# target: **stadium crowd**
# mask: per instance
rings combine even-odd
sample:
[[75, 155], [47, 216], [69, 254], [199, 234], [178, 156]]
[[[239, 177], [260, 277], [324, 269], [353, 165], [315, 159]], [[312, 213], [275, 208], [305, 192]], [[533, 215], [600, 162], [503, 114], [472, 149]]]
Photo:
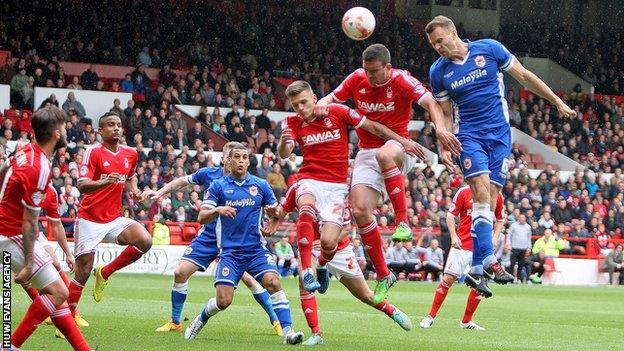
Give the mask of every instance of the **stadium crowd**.
[[[3, 148], [8, 140], [27, 140], [32, 130], [28, 119], [34, 107], [33, 94], [35, 86], [130, 92], [145, 97], [144, 101], [110, 104], [122, 116], [127, 144], [138, 148], [140, 159], [138, 171], [140, 188], [157, 188], [175, 178], [215, 163], [210, 154], [215, 144], [202, 132], [202, 123], [229, 140], [245, 142], [265, 133], [267, 140], [253, 150], [262, 155], [259, 161], [252, 157], [250, 172], [267, 179], [279, 197], [296, 178], [297, 166], [295, 159], [281, 160], [275, 156], [280, 130], [268, 117], [271, 110], [290, 109], [283, 96], [276, 93], [274, 75], [283, 74], [312, 81], [317, 96], [325, 96], [347, 74], [359, 66], [360, 43], [350, 42], [346, 45], [332, 24], [338, 22], [339, 11], [320, 17], [299, 8], [271, 7], [260, 17], [254, 11], [217, 16], [209, 14], [215, 5], [197, 6], [190, 11], [174, 11], [166, 1], [158, 1], [158, 6], [142, 6], [139, 0], [120, 7], [117, 1], [106, 0], [97, 4], [61, 0], [51, 4], [18, 2], [2, 3], [3, 13], [16, 13], [16, 17], [0, 19], [0, 49], [9, 50], [18, 60], [0, 69], [0, 83], [11, 84], [12, 103], [20, 112], [2, 118], [0, 133]], [[523, 217], [534, 236], [542, 236], [549, 232], [569, 243], [561, 251], [572, 254], [607, 254], [613, 247], [608, 238], [621, 238], [624, 225], [624, 146], [624, 105], [608, 98], [596, 102], [593, 95], [584, 96], [573, 90], [565, 98], [579, 113], [578, 119], [563, 119], [541, 99], [508, 96], [511, 124], [586, 167], [563, 181], [560, 173], [548, 165], [535, 180], [528, 173], [528, 154], [515, 144], [512, 151], [513, 172], [503, 189], [508, 228]], [[419, 235], [416, 243], [390, 243], [387, 255], [394, 271], [410, 274], [422, 268], [435, 275], [439, 272], [438, 250], [448, 249], [450, 241], [444, 218], [457, 187], [446, 170], [436, 177], [431, 167], [411, 170], [406, 179], [410, 223]], [[515, 41], [504, 27], [499, 38], [513, 51], [545, 54], [576, 71], [595, 84], [598, 92], [624, 94], [617, 78], [622, 76], [622, 62], [604, 62], [616, 48], [601, 44], [606, 36], [571, 36], [568, 32], [550, 31], [547, 39]], [[80, 195], [76, 184], [84, 147], [99, 139], [82, 104], [71, 95], [52, 97], [46, 101], [63, 107], [72, 117], [67, 123], [69, 147], [54, 157], [53, 182], [59, 192], [63, 217], [75, 218]], [[394, 64], [427, 81], [428, 63], [435, 59], [435, 53], [423, 37], [400, 29], [403, 25], [398, 21], [373, 34], [390, 47]], [[197, 186], [150, 205], [125, 199], [124, 214], [139, 220], [174, 221], [195, 221], [201, 202], [201, 191]], [[99, 78], [92, 65], [80, 76], [66, 76], [60, 61], [71, 61], [135, 66], [122, 81], [111, 81]], [[188, 124], [172, 104], [188, 104], [216, 107], [211, 114], [203, 107], [194, 125]], [[395, 224], [392, 207], [383, 203], [375, 213], [381, 228], [389, 230]], [[428, 123], [417, 135], [418, 142], [430, 149], [436, 149], [435, 134]], [[513, 249], [509, 240], [499, 245], [499, 257], [507, 261]], [[157, 82], [151, 82], [145, 73], [145, 67], [161, 68]], [[416, 261], [415, 250], [427, 256], [426, 262]], [[189, 69], [186, 75], [177, 76], [173, 68]], [[353, 135], [350, 146], [353, 156], [358, 149]], [[232, 107], [232, 111], [222, 116], [219, 107]], [[420, 109], [416, 111], [417, 119], [429, 119]], [[473, 40], [482, 34], [462, 33]], [[533, 30], [516, 38], [534, 37]], [[148, 37], [141, 34], [145, 28], [153, 29]], [[598, 245], [588, 246], [587, 238], [593, 238]], [[297, 15], [297, 25], [285, 21]], [[251, 109], [262, 109], [262, 113], [252, 116]], [[169, 8], [169, 16], [160, 16], [164, 8]], [[133, 40], [121, 40], [131, 33]], [[74, 230], [68, 221], [68, 234]], [[604, 173], [614, 173], [610, 180]], [[189, 1], [180, 6], [192, 6]]]

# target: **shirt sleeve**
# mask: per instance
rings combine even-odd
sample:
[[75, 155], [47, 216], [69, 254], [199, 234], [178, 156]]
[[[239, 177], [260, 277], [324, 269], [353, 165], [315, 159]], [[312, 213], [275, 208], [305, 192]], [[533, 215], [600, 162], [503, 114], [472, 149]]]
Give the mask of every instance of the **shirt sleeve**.
[[55, 221], [60, 221], [61, 217], [59, 212], [58, 201], [58, 195], [56, 191], [53, 186], [49, 184], [46, 192], [45, 205], [43, 209], [46, 213], [47, 219]]
[[504, 207], [502, 194], [498, 194], [497, 201], [495, 211], [495, 217], [496, 221], [500, 221], [498, 222], [504, 221]]
[[203, 201], [201, 207], [207, 209], [212, 209], [216, 207], [219, 203], [221, 199], [221, 193], [222, 195], [221, 186], [216, 182], [214, 182], [210, 185], [209, 189], [205, 192]]
[[428, 89], [424, 86], [422, 84], [419, 80], [412, 76], [408, 72], [404, 72], [404, 80], [403, 84], [406, 94], [407, 98], [418, 103], [419, 105], [424, 97], [431, 94]]
[[353, 86], [355, 85], [356, 75], [357, 70], [345, 78], [341, 84], [332, 92], [334, 99], [338, 102], [343, 102], [347, 100], [353, 96]]
[[440, 61], [436, 61], [430, 68], [429, 79], [430, 77], [430, 83], [433, 94], [436, 101], [445, 101], [450, 99], [449, 93], [445, 88], [443, 82], [443, 75], [438, 63]]
[[33, 211], [40, 211], [42, 203], [44, 199], [49, 179], [50, 171], [50, 167], [40, 167], [37, 172], [33, 172], [32, 169], [28, 169], [22, 168], [16, 171], [18, 176], [16, 180], [22, 188], [22, 196], [21, 203], [27, 208]]
[[509, 52], [509, 51], [504, 45], [497, 41], [492, 39], [488, 39], [487, 41], [491, 50], [492, 54], [497, 62], [499, 68], [505, 71], [509, 70], [511, 67], [515, 56]]
[[94, 148], [91, 148], [86, 151], [84, 155], [82, 164], [80, 166], [80, 175], [78, 180], [93, 180], [98, 172], [99, 154]]
[[283, 208], [283, 210], [287, 213], [294, 211], [296, 206], [296, 201], [297, 185], [293, 184], [288, 190], [285, 197], [282, 201], [281, 204]]
[[359, 113], [359, 112], [344, 105], [338, 104], [331, 104], [330, 107], [330, 112], [338, 116], [342, 120], [346, 123], [355, 127], [358, 128], [362, 126], [366, 119], [367, 118]]
[[288, 129], [291, 131], [292, 139], [287, 143], [291, 143], [294, 144], [295, 142], [298, 138], [297, 129], [293, 124], [293, 123], [290, 118], [286, 117], [282, 122], [281, 126], [282, 130]]
[[462, 211], [463, 207], [463, 200], [462, 191], [458, 191], [454, 197], [450, 207], [450, 212], [453, 216], [458, 217]]
[[261, 187], [263, 192], [262, 201], [262, 206], [268, 206], [275, 205], [277, 202], [276, 198], [270, 185], [266, 181], [262, 181], [261, 183]]
[[201, 168], [187, 177], [187, 180], [189, 184], [205, 185], [204, 184], [204, 179], [205, 168]]
[[130, 162], [130, 166], [128, 170], [127, 179], [131, 179], [135, 177], [136, 175], [136, 171], [138, 160], [138, 151], [133, 150], [131, 154], [132, 156]]

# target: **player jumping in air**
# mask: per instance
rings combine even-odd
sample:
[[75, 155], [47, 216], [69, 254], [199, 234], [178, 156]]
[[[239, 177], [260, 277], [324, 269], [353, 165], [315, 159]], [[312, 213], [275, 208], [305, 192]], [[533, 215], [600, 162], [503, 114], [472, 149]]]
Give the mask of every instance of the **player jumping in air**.
[[[553, 103], [563, 117], [571, 117], [575, 114], [540, 78], [523, 67], [517, 59], [500, 43], [489, 38], [472, 42], [459, 39], [454, 23], [448, 17], [436, 16], [425, 28], [430, 43], [440, 56], [430, 67], [430, 82], [435, 99], [441, 103], [446, 118], [447, 128], [452, 120], [454, 105], [459, 119], [458, 139], [461, 143], [460, 165], [470, 187], [474, 203], [472, 209], [473, 260], [470, 275], [466, 277], [466, 283], [487, 298], [493, 294], [482, 277], [484, 269], [493, 269], [496, 282], [504, 283], [513, 281], [513, 276], [504, 270], [493, 253], [492, 235], [493, 223], [493, 212], [498, 194], [508, 174], [508, 158], [511, 146], [511, 133], [502, 71], [507, 72], [526, 88]], [[452, 151], [449, 146], [442, 142], [440, 155], [445, 164], [449, 165]]]
[[[297, 115], [288, 117], [284, 120], [281, 138], [278, 147], [278, 153], [281, 158], [288, 158], [292, 152], [296, 143], [301, 146], [304, 160], [304, 164], [298, 175], [297, 207], [299, 208], [299, 218], [297, 223], [298, 243], [302, 270], [301, 279], [306, 290], [310, 292], [318, 291], [323, 294], [327, 289], [329, 282], [329, 275], [325, 265], [331, 261], [337, 250], [343, 225], [343, 213], [345, 209], [348, 190], [348, 135], [347, 126], [351, 125], [383, 140], [391, 139], [410, 155], [416, 155], [421, 158], [425, 157], [423, 148], [415, 142], [396, 133], [386, 126], [368, 119], [356, 111], [343, 105], [329, 104], [321, 114], [314, 114], [317, 98], [306, 81], [295, 81], [288, 86], [285, 92]], [[321, 253], [318, 261], [317, 282], [311, 268], [311, 246], [314, 239], [313, 225], [317, 212], [320, 216], [321, 226]]]
[[[363, 244], [369, 248], [368, 253], [377, 274], [378, 283], [375, 289], [374, 302], [378, 303], [385, 299], [388, 289], [396, 282], [396, 278], [388, 268], [382, 252], [382, 239], [373, 215], [373, 211], [381, 195], [387, 194], [394, 208], [397, 227], [392, 239], [401, 240], [412, 240], [412, 233], [408, 224], [406, 199], [403, 174], [409, 172], [415, 165], [417, 158], [407, 153], [403, 146], [393, 140], [387, 141], [362, 129], [357, 129], [360, 149], [356, 157], [350, 192], [350, 202]], [[350, 98], [355, 101], [357, 111], [371, 120], [381, 123], [405, 138], [409, 138], [408, 125], [413, 112], [412, 105], [414, 101], [427, 110], [436, 125], [442, 125], [444, 116], [439, 105], [424, 86], [406, 71], [392, 68], [390, 52], [383, 44], [373, 44], [364, 50], [362, 55], [363, 67], [350, 74], [332, 93], [318, 101], [315, 113], [320, 114], [331, 102], [343, 102]], [[438, 139], [449, 145], [460, 145], [452, 134], [442, 127], [436, 130]]]
[[[451, 237], [451, 248], [449, 252], [442, 280], [437, 286], [430, 312], [420, 323], [421, 328], [428, 328], [432, 326], [439, 310], [443, 303], [450, 288], [459, 277], [469, 272], [472, 259], [472, 243], [471, 232], [472, 220], [471, 215], [473, 203], [470, 188], [466, 186], [459, 189], [455, 195], [449, 211], [446, 216], [446, 221]], [[474, 289], [470, 289], [463, 318], [460, 323], [460, 327], [465, 329], [486, 330], [474, 322], [472, 317], [482, 297]], [[504, 227], [503, 195], [499, 194], [497, 200], [495, 211], [496, 224], [494, 226], [494, 242], [498, 242], [498, 238]], [[459, 228], [455, 229], [455, 217], [459, 217]]]
[[[188, 292], [188, 279], [197, 271], [205, 271], [218, 255], [219, 249], [217, 241], [216, 226], [217, 220], [204, 225], [200, 231], [187, 248], [184, 254], [178, 263], [174, 272], [174, 281], [171, 293], [171, 319], [156, 330], [160, 332], [175, 331], [181, 330], [181, 315]], [[190, 175], [180, 177], [170, 182], [157, 191], [147, 190], [143, 192], [143, 197], [155, 200], [189, 185], [201, 185], [205, 192], [213, 181], [220, 178], [229, 173], [226, 160], [230, 150], [233, 146], [242, 147], [242, 144], [235, 142], [227, 142], [222, 149], [224, 168], [218, 167], [204, 167]], [[282, 337], [282, 328], [272, 306], [272, 302], [269, 294], [265, 288], [249, 274], [245, 272], [242, 277], [243, 281], [252, 292], [254, 298], [265, 310], [269, 316], [271, 324], [278, 335]]]
[[285, 344], [297, 344], [303, 342], [303, 333], [293, 331], [290, 304], [281, 286], [277, 269], [273, 256], [266, 247], [261, 228], [263, 208], [276, 205], [276, 199], [270, 186], [265, 180], [251, 175], [247, 171], [249, 164], [249, 152], [243, 145], [231, 148], [228, 158], [230, 174], [222, 178], [213, 181], [204, 200], [205, 206], [199, 213], [198, 220], [202, 225], [217, 220], [219, 246], [221, 250], [215, 278], [216, 297], [210, 299], [204, 309], [189, 325], [185, 331], [185, 339], [195, 339], [197, 335], [211, 318], [231, 304], [236, 287], [244, 272], [248, 272], [266, 288], [271, 295], [273, 306], [283, 330]]

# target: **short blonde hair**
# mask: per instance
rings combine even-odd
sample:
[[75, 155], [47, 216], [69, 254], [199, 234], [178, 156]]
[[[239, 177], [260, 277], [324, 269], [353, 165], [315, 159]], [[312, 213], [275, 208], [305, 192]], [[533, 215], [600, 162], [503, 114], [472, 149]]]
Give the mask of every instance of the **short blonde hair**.
[[289, 98], [293, 97], [305, 91], [312, 91], [312, 89], [309, 83], [303, 80], [297, 80], [292, 83], [287, 87], [285, 91], [285, 95]]
[[449, 18], [445, 16], [439, 15], [435, 17], [426, 25], [425, 30], [426, 34], [431, 34], [435, 29], [439, 27], [447, 29], [451, 29], [455, 30], [456, 28], [453, 21]]

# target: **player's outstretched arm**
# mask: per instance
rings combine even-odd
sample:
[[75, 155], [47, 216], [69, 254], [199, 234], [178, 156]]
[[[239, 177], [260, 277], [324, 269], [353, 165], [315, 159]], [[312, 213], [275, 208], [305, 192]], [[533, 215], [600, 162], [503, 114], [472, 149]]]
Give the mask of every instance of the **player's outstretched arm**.
[[155, 200], [185, 187], [189, 185], [188, 176], [183, 176], [173, 180], [166, 184], [161, 188], [157, 191], [151, 190], [145, 190], [142, 195], [144, 198], [148, 198], [152, 200]]
[[416, 156], [422, 160], [427, 160], [427, 157], [422, 146], [414, 141], [401, 136], [387, 127], [377, 122], [365, 119], [360, 128], [361, 128], [371, 133], [376, 135], [385, 140], [394, 140], [400, 143], [408, 154]]
[[236, 209], [232, 207], [228, 206], [218, 206], [220, 207], [209, 208], [211, 209], [206, 208], [202, 208], [198, 215], [198, 222], [201, 224], [206, 224], [211, 222], [218, 216], [222, 216], [230, 218], [234, 218], [236, 214]]
[[324, 97], [318, 100], [314, 108], [314, 112], [313, 112], [315, 116], [323, 116], [327, 115], [327, 111], [329, 103], [330, 104], [339, 102], [335, 99], [335, 98], [332, 92]]
[[25, 265], [19, 273], [15, 277], [15, 282], [19, 284], [24, 284], [32, 277], [34, 262], [34, 244], [37, 237], [38, 229], [38, 221], [39, 209], [35, 209], [24, 206], [22, 225], [23, 249], [25, 260]]
[[70, 270], [70, 272], [74, 272], [75, 259], [71, 250], [68, 244], [65, 229], [60, 220], [53, 220], [55, 221], [50, 221], [51, 225], [50, 227], [55, 236], [57, 242], [65, 254], [66, 256], [66, 262]]
[[421, 99], [420, 105], [428, 111], [434, 124], [437, 139], [442, 146], [454, 156], [459, 156], [461, 149], [461, 144], [452, 132], [453, 128], [453, 116], [451, 99], [439, 102], [434, 99], [429, 93]]
[[457, 249], [461, 249], [461, 241], [457, 234], [456, 229], [456, 222], [455, 217], [451, 212], [447, 212], [446, 217], [446, 222], [451, 238], [451, 246]]
[[284, 128], [280, 137], [280, 140], [277, 147], [277, 153], [280, 158], [285, 159], [289, 157], [292, 152], [294, 148], [294, 141], [292, 138], [292, 130], [289, 128]]
[[143, 195], [141, 191], [138, 187], [138, 180], [136, 176], [136, 175], [131, 178], [126, 180], [125, 184], [125, 189], [132, 194], [133, 198], [137, 201], [141, 201], [144, 199]]
[[511, 66], [507, 72], [526, 88], [539, 96], [548, 100], [555, 105], [561, 116], [568, 117], [576, 116], [576, 112], [569, 107], [535, 74], [526, 68], [515, 58], [514, 58]]

